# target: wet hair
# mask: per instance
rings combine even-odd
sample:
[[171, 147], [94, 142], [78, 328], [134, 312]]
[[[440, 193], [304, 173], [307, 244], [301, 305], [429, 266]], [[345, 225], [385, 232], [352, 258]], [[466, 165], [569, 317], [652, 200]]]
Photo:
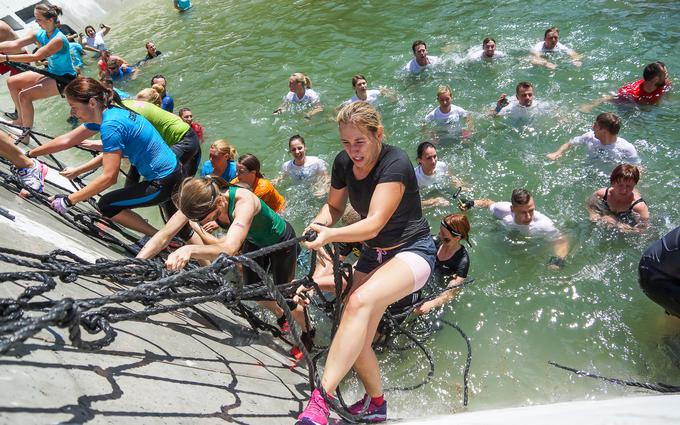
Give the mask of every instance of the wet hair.
[[154, 80], [158, 78], [162, 78], [167, 84], [167, 79], [161, 74], [156, 74], [151, 78], [150, 83], [152, 85], [154, 84]]
[[370, 134], [371, 135], [376, 136], [378, 131], [383, 128], [380, 114], [373, 106], [366, 102], [358, 101], [343, 106], [339, 111], [336, 117], [336, 121], [338, 125], [343, 124], [354, 124], [360, 131], [366, 135]]
[[302, 83], [305, 87], [306, 88], [312, 88], [312, 83], [310, 79], [305, 74], [301, 73], [295, 73], [290, 76], [297, 82]]
[[191, 109], [187, 107], [184, 107], [179, 109], [177, 115], [181, 117], [186, 111], [191, 112]]
[[234, 159], [238, 155], [236, 148], [229, 144], [229, 142], [225, 139], [219, 139], [211, 144], [211, 148], [215, 148], [220, 154], [228, 154], [230, 159]]
[[632, 180], [636, 184], [639, 182], [640, 172], [638, 167], [634, 165], [628, 164], [618, 164], [613, 170], [610, 176], [610, 185], [620, 181], [625, 180]]
[[610, 112], [600, 113], [596, 118], [596, 124], [601, 128], [607, 130], [610, 134], [616, 135], [619, 133], [621, 126], [621, 121], [619, 117], [615, 114]]
[[415, 50], [418, 45], [423, 45], [427, 48], [425, 41], [421, 40], [417, 40], [412, 43], [412, 50], [415, 55]]
[[109, 66], [116, 65], [114, 66], [119, 67], [118, 63], [116, 60], [109, 58], [106, 62], [107, 69]]
[[533, 86], [531, 83], [524, 81], [520, 82], [519, 82], [516, 87], [516, 94], [518, 94], [520, 89], [521, 88], [525, 89], [532, 88], [533, 90]]
[[42, 16], [48, 19], [52, 19], [55, 24], [58, 20], [59, 15], [62, 15], [62, 8], [58, 6], [45, 4], [40, 4], [35, 5], [34, 10], [39, 11]]
[[524, 205], [528, 204], [532, 197], [529, 191], [523, 188], [513, 189], [511, 197], [511, 202], [513, 206]]
[[417, 158], [421, 159], [426, 149], [430, 148], [434, 148], [436, 151], [436, 148], [433, 143], [432, 143], [428, 141], [423, 141], [425, 142], [420, 143], [417, 148]]
[[96, 33], [96, 32], [95, 28], [91, 25], [87, 25], [85, 28], [85, 32], [87, 35], [87, 30], [89, 29], [93, 29], [91, 30]]
[[104, 107], [108, 107], [114, 104], [119, 107], [130, 110], [123, 105], [120, 98], [116, 92], [105, 86], [100, 82], [90, 77], [77, 77], [64, 88], [64, 96], [72, 100], [80, 103], [87, 104], [90, 99], [95, 99], [98, 103]]
[[300, 135], [299, 134], [295, 134], [289, 138], [288, 144], [289, 150], [291, 146], [291, 145], [294, 140], [298, 140], [304, 145], [302, 146], [306, 146], [304, 138]]
[[497, 44], [495, 39], [490, 37], [486, 37], [483, 41], [482, 46], [485, 46], [489, 41], [493, 41], [495, 45], [496, 44]]
[[544, 34], [544, 39], [546, 38], [548, 34], [552, 32], [556, 32], [559, 36], [559, 29], [556, 27], [551, 27], [547, 29]]
[[147, 41], [145, 44], [145, 48], [148, 49], [149, 47], [149, 45], [154, 44], [154, 45], [156, 44], [152, 42], [154, 41]]
[[259, 179], [264, 177], [260, 170], [261, 166], [260, 162], [257, 157], [252, 154], [244, 154], [239, 157], [238, 163], [242, 165], [249, 171], [254, 171]]
[[165, 95], [166, 91], [165, 87], [163, 85], [159, 84], [154, 84], [150, 87], [154, 90], [157, 91], [159, 95], [161, 98]]
[[449, 214], [442, 219], [442, 221], [454, 230], [461, 235], [461, 239], [466, 240], [470, 245], [469, 237], [470, 227], [470, 223], [466, 215], [462, 214]]
[[364, 75], [360, 74], [357, 74], [352, 77], [352, 86], [355, 87], [359, 80], [362, 80], [367, 81], [367, 80]]
[[138, 100], [148, 102], [156, 105], [157, 106], [161, 106], [161, 96], [159, 92], [153, 88], [145, 88], [140, 91], [136, 94], [135, 99]]
[[113, 80], [109, 77], [105, 76], [101, 78], [100, 77], [100, 82], [108, 88], [112, 88], [114, 85]]
[[174, 200], [178, 208], [185, 216], [191, 220], [198, 220], [203, 218], [217, 207], [224, 201], [220, 194], [224, 191], [229, 188], [229, 183], [220, 177], [216, 176], [208, 176], [201, 178], [186, 178], [181, 184], [179, 190], [174, 196]]
[[450, 86], [446, 85], [439, 85], [436, 94], [437, 98], [442, 94], [448, 93], [452, 98], [453, 96], [453, 92]]
[[344, 226], [347, 226], [355, 223], [361, 220], [361, 217], [358, 212], [356, 212], [352, 206], [348, 204], [343, 215], [342, 214], [341, 220]]
[[664, 75], [665, 63], [657, 61], [649, 64], [644, 68], [643, 75], [643, 79], [648, 82], [656, 77], [663, 77]]

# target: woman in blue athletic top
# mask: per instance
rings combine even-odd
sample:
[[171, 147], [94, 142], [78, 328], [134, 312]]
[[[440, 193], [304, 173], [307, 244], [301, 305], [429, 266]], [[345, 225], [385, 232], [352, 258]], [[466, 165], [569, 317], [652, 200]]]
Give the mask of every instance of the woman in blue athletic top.
[[181, 169], [176, 157], [150, 122], [140, 115], [120, 104], [114, 105], [114, 93], [95, 79], [79, 77], [65, 88], [64, 95], [71, 108], [71, 113], [85, 123], [72, 131], [30, 151], [29, 156], [34, 157], [64, 150], [78, 144], [100, 131], [103, 147], [103, 173], [93, 180], [85, 187], [68, 195], [57, 195], [51, 202], [52, 207], [62, 214], [75, 204], [98, 194], [116, 183], [121, 162], [124, 155], [144, 178], [142, 182], [103, 194], [98, 203], [101, 213], [115, 222], [146, 235], [153, 235], [157, 230], [130, 209], [134, 208], [162, 204], [167, 201], [182, 178]]
[[7, 81], [8, 88], [18, 113], [18, 117], [14, 124], [29, 127], [33, 126], [34, 114], [33, 101], [55, 96], [61, 93], [66, 85], [76, 77], [77, 73], [71, 58], [68, 39], [58, 28], [58, 16], [62, 14], [62, 9], [57, 6], [39, 4], [34, 7], [34, 14], [36, 22], [41, 28], [38, 32], [30, 34], [19, 39], [0, 43], [0, 53], [27, 46], [36, 43], [39, 47], [33, 54], [0, 54], [0, 63], [6, 62], [22, 62], [27, 63], [39, 61], [47, 58], [48, 64], [47, 71], [54, 75], [54, 79], [33, 71], [23, 72], [10, 77]]

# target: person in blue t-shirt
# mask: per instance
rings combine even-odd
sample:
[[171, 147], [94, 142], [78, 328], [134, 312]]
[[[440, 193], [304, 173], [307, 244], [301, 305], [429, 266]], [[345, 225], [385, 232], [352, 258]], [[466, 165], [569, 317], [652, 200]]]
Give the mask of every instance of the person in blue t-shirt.
[[161, 101], [161, 108], [169, 112], [173, 112], [174, 108], [174, 101], [170, 94], [168, 93], [167, 88], [167, 82], [164, 76], [160, 74], [156, 74], [158, 75], [153, 76], [151, 80], [151, 86], [159, 85], [163, 87], [163, 91]]
[[210, 175], [215, 175], [220, 177], [229, 182], [235, 178], [237, 173], [236, 161], [237, 153], [236, 148], [230, 145], [228, 141], [224, 139], [221, 139], [214, 142], [211, 146], [209, 152], [209, 160], [205, 161], [202, 166], [200, 172], [200, 176], [203, 177]]
[[51, 207], [63, 215], [74, 205], [104, 191], [116, 183], [123, 155], [134, 165], [145, 180], [133, 185], [105, 193], [99, 198], [98, 206], [102, 215], [117, 223], [146, 235], [152, 236], [157, 230], [131, 209], [146, 206], [172, 204], [170, 197], [182, 178], [181, 168], [175, 155], [152, 124], [142, 116], [118, 103], [119, 98], [97, 80], [87, 77], [79, 77], [65, 88], [64, 94], [73, 114], [85, 124], [29, 152], [29, 158], [61, 151], [74, 146], [100, 131], [102, 139], [103, 153], [93, 163], [94, 167], [103, 165], [103, 172], [83, 188], [68, 195], [56, 195], [51, 200]]
[[34, 16], [40, 30], [15, 40], [0, 42], [0, 52], [14, 51], [19, 48], [35, 43], [40, 47], [32, 54], [0, 54], [0, 64], [7, 62], [15, 62], [28, 63], [41, 61], [47, 58], [48, 64], [47, 70], [51, 77], [32, 71], [22, 72], [12, 76], [6, 81], [11, 96], [15, 103], [18, 115], [13, 124], [32, 128], [34, 117], [33, 101], [59, 95], [67, 84], [76, 77], [76, 70], [72, 63], [68, 39], [58, 28], [58, 16], [62, 14], [62, 9], [57, 6], [42, 4], [37, 4], [34, 9]]

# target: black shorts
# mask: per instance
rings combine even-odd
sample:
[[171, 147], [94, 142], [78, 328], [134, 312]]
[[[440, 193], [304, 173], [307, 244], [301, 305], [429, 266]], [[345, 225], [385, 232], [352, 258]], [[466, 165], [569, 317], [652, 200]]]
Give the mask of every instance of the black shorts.
[[59, 94], [63, 96], [63, 92], [66, 86], [72, 81], [76, 79], [77, 75], [63, 74], [65, 75], [58, 76], [61, 78], [55, 80], [59, 93]]
[[[295, 244], [284, 249], [276, 251], [268, 255], [254, 259], [262, 268], [269, 271], [275, 284], [278, 285], [289, 283], [295, 278], [295, 274], [297, 262], [297, 257], [300, 250], [299, 244]], [[245, 267], [245, 282], [247, 286], [261, 281], [258, 275], [248, 267]], [[282, 242], [288, 240], [296, 238], [295, 232], [292, 226], [286, 220], [286, 228], [282, 237], [278, 242]], [[246, 241], [243, 247], [243, 252], [246, 253], [256, 251], [263, 248]]]
[[151, 181], [143, 181], [120, 189], [114, 190], [103, 195], [99, 200], [98, 205], [101, 213], [106, 217], [111, 218], [124, 210], [162, 204], [170, 199], [172, 194], [182, 180], [181, 166], [178, 164], [172, 173], [164, 178]]
[[185, 177], [194, 177], [197, 171], [201, 153], [200, 148], [200, 142], [194, 130], [190, 127], [180, 141], [170, 147], [175, 154], [178, 160], [182, 165]]
[[667, 313], [680, 318], [680, 280], [671, 277], [659, 271], [655, 267], [655, 262], [651, 259], [647, 257], [643, 257], [639, 264], [639, 284], [644, 293], [653, 301], [665, 309]]

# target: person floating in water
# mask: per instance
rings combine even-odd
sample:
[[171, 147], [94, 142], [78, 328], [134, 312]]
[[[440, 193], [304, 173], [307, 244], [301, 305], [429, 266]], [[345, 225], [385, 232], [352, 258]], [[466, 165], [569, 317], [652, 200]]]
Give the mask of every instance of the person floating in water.
[[516, 85], [516, 95], [514, 99], [508, 99], [506, 93], [502, 93], [497, 101], [496, 107], [490, 111], [491, 115], [495, 115], [519, 118], [520, 117], [524, 117], [538, 110], [540, 102], [534, 98], [534, 87], [530, 82], [522, 81]]
[[647, 204], [635, 188], [640, 179], [640, 171], [635, 165], [627, 164], [618, 164], [611, 173], [609, 187], [598, 189], [588, 201], [587, 207], [591, 220], [595, 222], [600, 221], [611, 224], [623, 230], [644, 230], [648, 224], [649, 214]]
[[465, 201], [461, 206], [461, 210], [467, 210], [475, 206], [488, 208], [495, 217], [500, 220], [507, 229], [519, 231], [523, 235], [532, 237], [537, 236], [544, 237], [552, 242], [554, 254], [548, 261], [548, 265], [552, 267], [562, 267], [569, 250], [569, 242], [555, 226], [552, 220], [543, 214], [535, 210], [535, 202], [530, 192], [525, 189], [519, 188], [512, 191], [511, 202], [498, 202], [488, 199], [478, 199]]
[[497, 45], [495, 39], [490, 37], [486, 37], [483, 41], [481, 50], [474, 49], [469, 53], [467, 55], [467, 59], [472, 61], [475, 60], [488, 60], [501, 58], [505, 57], [505, 53], [500, 51], [496, 50]]
[[189, 0], [173, 0], [174, 7], [180, 12], [183, 12], [189, 10], [192, 6], [191, 1]]
[[579, 108], [581, 112], [589, 113], [595, 107], [606, 102], [627, 102], [645, 105], [657, 105], [665, 95], [672, 89], [672, 83], [668, 75], [668, 71], [666, 66], [662, 61], [657, 61], [647, 65], [643, 71], [643, 78], [620, 87], [615, 95], [608, 95], [594, 101], [592, 103], [583, 105]]
[[[474, 126], [472, 116], [469, 112], [462, 108], [452, 104], [453, 96], [453, 92], [450, 86], [446, 85], [440, 85], [437, 90], [436, 95], [439, 106], [434, 109], [424, 118], [427, 125], [431, 126], [432, 130], [431, 134], [433, 141], [437, 142], [442, 133], [458, 135], [466, 140], [474, 130]], [[466, 128], [461, 128], [461, 121], [465, 119]]]
[[559, 42], [559, 29], [555, 27], [551, 27], [544, 32], [544, 41], [537, 43], [531, 50], [531, 62], [535, 65], [544, 66], [550, 69], [554, 69], [558, 66], [544, 57], [546, 53], [559, 53], [568, 55], [571, 59], [573, 65], [580, 67], [582, 63], [581, 60], [581, 56], [572, 49]]
[[429, 56], [426, 43], [421, 40], [415, 40], [412, 45], [412, 49], [414, 56], [403, 68], [404, 71], [411, 74], [418, 74], [424, 70], [429, 69], [442, 62], [442, 58], [435, 56]]
[[547, 155], [549, 159], [555, 161], [570, 149], [575, 146], [585, 145], [587, 153], [590, 157], [598, 157], [618, 163], [624, 162], [636, 164], [641, 163], [636, 149], [633, 145], [624, 139], [618, 136], [621, 126], [621, 120], [616, 114], [607, 112], [598, 115], [592, 127], [592, 130], [572, 139], [560, 146], [558, 150]]
[[314, 115], [323, 111], [323, 106], [321, 103], [319, 94], [312, 88], [312, 83], [309, 77], [302, 73], [295, 73], [289, 77], [288, 83], [289, 87], [289, 92], [283, 97], [283, 101], [279, 107], [272, 114], [277, 115], [295, 106], [309, 109], [304, 116], [308, 120]]
[[664, 309], [667, 314], [680, 318], [680, 225], [668, 233], [648, 247], [642, 256], [638, 266], [640, 287], [649, 298]]

